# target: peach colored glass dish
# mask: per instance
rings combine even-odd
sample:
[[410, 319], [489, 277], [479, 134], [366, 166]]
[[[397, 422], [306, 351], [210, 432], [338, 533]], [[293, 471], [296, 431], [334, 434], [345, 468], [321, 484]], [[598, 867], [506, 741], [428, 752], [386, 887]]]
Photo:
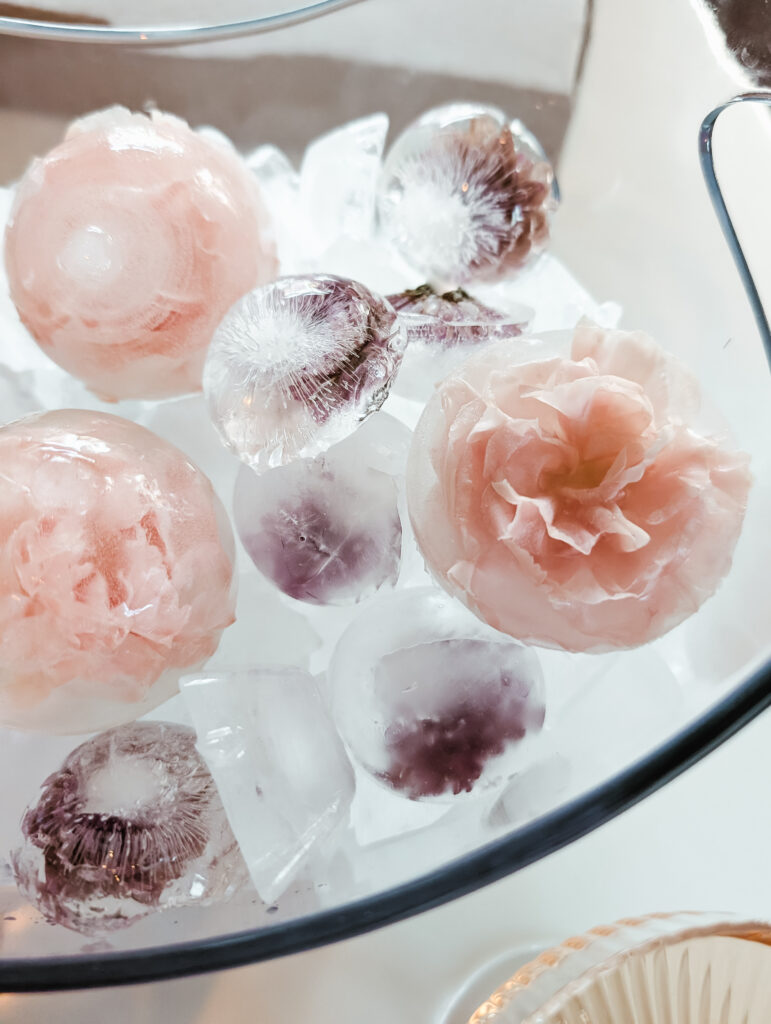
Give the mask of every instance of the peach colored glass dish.
[[478, 1008], [467, 1024], [585, 1024], [589, 1021], [656, 1024], [766, 1024], [771, 998], [771, 925], [760, 922], [745, 922], [722, 914], [682, 913], [624, 920], [569, 939], [521, 968]]

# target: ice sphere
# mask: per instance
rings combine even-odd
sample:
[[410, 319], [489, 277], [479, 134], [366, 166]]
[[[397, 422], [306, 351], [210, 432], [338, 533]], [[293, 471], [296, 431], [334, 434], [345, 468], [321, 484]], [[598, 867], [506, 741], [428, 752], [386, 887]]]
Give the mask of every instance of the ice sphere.
[[234, 543], [228, 520], [206, 477], [180, 451], [138, 425], [111, 415], [72, 410], [37, 414], [0, 429], [0, 703], [0, 723], [12, 727], [66, 733], [85, 733], [140, 717], [172, 694], [181, 672], [201, 666], [216, 649], [223, 630], [234, 620]]
[[376, 778], [412, 799], [431, 798], [448, 799], [503, 784], [522, 763], [524, 738], [539, 731], [544, 721], [543, 681], [535, 653], [475, 621], [462, 607], [434, 588], [414, 588], [374, 602], [349, 626], [337, 645], [329, 670], [334, 717], [344, 741], [360, 763]]
[[429, 284], [387, 297], [400, 317], [408, 339], [408, 346], [394, 387], [396, 392], [415, 399], [428, 399], [435, 385], [487, 341], [520, 337], [533, 316], [533, 310], [525, 306], [505, 313], [484, 305], [460, 288], [440, 294]]
[[387, 114], [377, 113], [343, 125], [311, 142], [305, 151], [300, 172], [300, 198], [307, 226], [319, 252], [324, 251], [342, 236], [351, 239], [369, 239], [373, 234], [375, 218], [376, 190], [389, 122]]
[[[378, 450], [376, 429], [386, 417], [378, 412], [349, 438], [313, 460], [300, 460], [260, 475], [243, 465], [235, 487], [234, 516], [240, 539], [257, 568], [290, 597], [313, 604], [342, 605], [356, 603], [385, 586], [396, 584], [401, 564], [402, 534], [397, 485], [392, 475], [376, 466], [398, 459], [391, 452]], [[402, 442], [402, 467], [405, 461], [410, 432], [391, 420], [392, 430]]]
[[258, 893], [267, 903], [276, 900], [335, 829], [347, 820], [354, 791], [353, 770], [313, 677], [297, 668], [268, 666], [245, 670], [187, 677], [182, 682], [182, 691], [198, 734], [198, 747], [216, 781], [226, 812]]
[[357, 426], [383, 404], [402, 357], [406, 340], [391, 305], [357, 282], [324, 274], [283, 278], [248, 294], [226, 315], [211, 344], [204, 372], [204, 389], [211, 417], [225, 443], [258, 473], [300, 458], [312, 458], [353, 432]]
[[453, 104], [428, 111], [401, 134], [387, 153], [379, 186], [378, 215], [383, 235], [430, 282], [451, 288], [478, 279], [496, 279], [516, 274], [548, 246], [551, 214], [556, 207], [551, 165], [532, 149], [518, 122], [510, 125], [501, 110], [483, 105]]
[[192, 905], [204, 905], [230, 897], [247, 879], [244, 862], [231, 831], [214, 782], [195, 746], [195, 731], [184, 726], [162, 722], [138, 722], [103, 732], [79, 746], [66, 758], [61, 768], [45, 780], [38, 803], [26, 811], [22, 824], [24, 844], [12, 852], [12, 863], [18, 887], [49, 921], [87, 934], [120, 928], [153, 911]]
[[157, 111], [145, 116], [117, 106], [74, 122], [62, 143], [42, 159], [35, 160], [18, 187], [5, 237], [5, 258], [11, 293], [21, 319], [47, 355], [105, 399], [156, 398], [200, 390], [204, 356], [216, 325], [233, 302], [251, 288], [276, 276], [277, 264], [259, 188], [235, 150], [221, 137], [201, 136], [180, 119]]

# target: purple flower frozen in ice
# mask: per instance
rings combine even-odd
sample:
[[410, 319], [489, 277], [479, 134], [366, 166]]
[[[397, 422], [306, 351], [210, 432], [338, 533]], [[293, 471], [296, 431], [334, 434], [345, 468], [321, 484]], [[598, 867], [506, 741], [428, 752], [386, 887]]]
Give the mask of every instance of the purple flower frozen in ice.
[[383, 404], [399, 365], [406, 340], [391, 304], [356, 282], [327, 274], [282, 278], [245, 296], [229, 313], [217, 331], [208, 356], [204, 376], [204, 388], [212, 419], [226, 444], [257, 471], [314, 456], [352, 433], [358, 424]]
[[379, 438], [375, 429], [377, 416], [345, 442], [313, 460], [300, 460], [259, 475], [244, 466], [237, 479], [234, 502], [235, 522], [244, 547], [259, 570], [289, 596], [313, 604], [348, 604], [357, 602], [384, 586], [395, 585], [400, 570], [402, 535], [396, 483], [389, 474], [371, 465], [373, 448]]
[[491, 280], [514, 275], [545, 249], [549, 241], [550, 217], [556, 205], [552, 189], [553, 170], [546, 160], [532, 148], [533, 137], [509, 123], [497, 109], [463, 103], [430, 110], [405, 130], [392, 146], [385, 161], [378, 204], [380, 222], [386, 236], [412, 266], [431, 279], [458, 286], [472, 280]]
[[119, 928], [153, 909], [205, 902], [231, 894], [244, 880], [244, 864], [227, 822], [213, 779], [195, 747], [195, 732], [184, 726], [158, 722], [137, 722], [101, 733], [72, 751], [59, 770], [46, 779], [39, 802], [25, 812], [22, 827], [26, 843], [11, 855], [18, 886], [49, 921], [86, 933]]

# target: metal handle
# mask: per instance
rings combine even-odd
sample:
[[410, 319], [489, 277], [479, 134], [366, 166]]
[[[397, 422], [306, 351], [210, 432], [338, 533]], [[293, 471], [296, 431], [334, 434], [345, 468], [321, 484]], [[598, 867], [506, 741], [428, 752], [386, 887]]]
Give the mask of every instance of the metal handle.
[[728, 210], [715, 170], [712, 143], [713, 130], [718, 118], [726, 109], [737, 104], [749, 102], [771, 105], [771, 92], [756, 92], [739, 95], [711, 111], [703, 120], [699, 135], [699, 153], [702, 170], [711, 200], [748, 297], [766, 353], [769, 364], [771, 368], [771, 328], [761, 299]]

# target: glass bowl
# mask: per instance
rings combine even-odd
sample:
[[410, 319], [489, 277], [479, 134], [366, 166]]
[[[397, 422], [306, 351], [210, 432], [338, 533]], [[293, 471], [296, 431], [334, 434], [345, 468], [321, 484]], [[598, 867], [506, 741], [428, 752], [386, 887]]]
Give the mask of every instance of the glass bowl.
[[[0, 21], [14, 35], [0, 37], [0, 185], [12, 185], [32, 158], [56, 144], [70, 118], [116, 102], [138, 109], [147, 103], [226, 132], [245, 153], [266, 142], [276, 145], [297, 163], [310, 140], [354, 118], [385, 110], [392, 138], [425, 109], [457, 100], [497, 105], [527, 124], [556, 166], [563, 203], [554, 220], [552, 253], [577, 281], [573, 314], [588, 304], [620, 304], [623, 325], [647, 330], [693, 367], [721, 422], [751, 456], [755, 484], [733, 567], [717, 594], [683, 625], [648, 646], [612, 655], [541, 654], [547, 689], [547, 723], [529, 759], [496, 796], [442, 808], [404, 801], [360, 775], [353, 819], [340, 844], [302, 872], [284, 895], [266, 904], [248, 887], [226, 904], [151, 914], [129, 928], [94, 937], [47, 924], [17, 892], [9, 867], [3, 879], [0, 986], [5, 991], [85, 987], [164, 978], [238, 965], [328, 943], [420, 912], [500, 878], [584, 835], [685, 770], [771, 703], [767, 524], [771, 510], [769, 379], [762, 338], [769, 210], [762, 185], [771, 166], [771, 125], [761, 104], [736, 103], [701, 140], [706, 167], [713, 161], [735, 229], [758, 289], [749, 302], [702, 179], [698, 131], [708, 113], [753, 84], [720, 48], [715, 26], [688, 0], [666, 0], [667, 32], [659, 32], [662, 5], [619, 0], [593, 5], [582, 0], [560, 0], [561, 18], [509, 0], [425, 0], [417, 14], [412, 0], [369, 0], [365, 3], [249, 6], [273, 32], [169, 52], [98, 41], [113, 29]], [[241, 608], [265, 610], [257, 628], [242, 616], [211, 665], [226, 669], [270, 660], [290, 663], [330, 647], [346, 616], [307, 618], [246, 568]], [[3, 732], [0, 759], [9, 779], [0, 807], [0, 840], [4, 856], [18, 842], [21, 813], [78, 740]], [[207, 466], [230, 507], [232, 475], [188, 426], [190, 409], [204, 416], [198, 398], [147, 409], [118, 406], [116, 412], [140, 417]], [[90, 406], [94, 402], [63, 375], [48, 377], [47, 403]], [[153, 717], [185, 719], [176, 697]], [[676, 97], [657, 69], [678, 68]], [[195, 42], [215, 27], [198, 24], [184, 29]], [[78, 46], [30, 36], [77, 35]]]
[[652, 1019], [651, 1014], [676, 1024], [698, 1020], [700, 1024], [718, 1024], [723, 1021], [761, 1022], [765, 1017], [771, 994], [768, 971], [771, 960], [771, 931], [766, 923], [742, 921], [718, 914], [684, 913], [625, 920], [573, 937], [522, 967], [477, 1009], [467, 1024], [576, 1024], [593, 1019]]

